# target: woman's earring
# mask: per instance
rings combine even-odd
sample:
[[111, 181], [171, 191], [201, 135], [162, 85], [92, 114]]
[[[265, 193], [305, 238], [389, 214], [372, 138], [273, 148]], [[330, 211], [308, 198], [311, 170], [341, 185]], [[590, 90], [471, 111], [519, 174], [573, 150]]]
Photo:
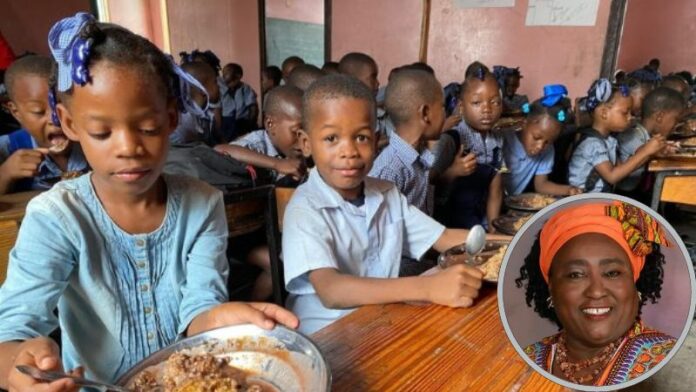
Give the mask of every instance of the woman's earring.
[[637, 291], [637, 294], [639, 302], [640, 304], [642, 301], [642, 293], [639, 291]]
[[553, 308], [554, 306], [553, 302], [551, 297], [549, 296], [546, 301], [548, 306], [548, 308]]

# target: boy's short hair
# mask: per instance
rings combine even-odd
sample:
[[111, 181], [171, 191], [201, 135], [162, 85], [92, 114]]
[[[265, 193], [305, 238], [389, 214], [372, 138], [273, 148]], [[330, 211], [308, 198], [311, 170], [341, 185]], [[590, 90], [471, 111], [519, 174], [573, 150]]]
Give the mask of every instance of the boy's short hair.
[[24, 75], [35, 75], [45, 78], [48, 82], [52, 75], [53, 61], [50, 57], [39, 55], [29, 55], [16, 60], [10, 65], [5, 74], [5, 80], [4, 80], [8, 95], [11, 100], [14, 98], [14, 84], [18, 78]]
[[426, 71], [418, 69], [402, 69], [394, 74], [386, 88], [385, 97], [385, 109], [394, 125], [397, 126], [406, 122], [414, 116], [421, 105], [432, 105], [442, 94], [442, 87], [438, 80], [430, 73]]
[[268, 67], [264, 68], [263, 72], [267, 78], [273, 80], [274, 84], [277, 86], [279, 85], [282, 79], [282, 73], [281, 69], [276, 66], [266, 66]]
[[228, 63], [222, 70], [229, 69], [232, 74], [234, 77], [238, 77], [241, 79], [243, 76], [243, 69], [240, 64], [234, 63]]
[[351, 98], [365, 101], [369, 104], [372, 119], [371, 125], [374, 130], [376, 119], [376, 105], [373, 93], [370, 89], [361, 82], [353, 77], [346, 75], [339, 74], [325, 76], [314, 82], [304, 93], [302, 104], [302, 118], [304, 132], [309, 132], [313, 111], [313, 104], [318, 101], [323, 102], [344, 98]]
[[660, 111], [682, 111], [686, 105], [686, 102], [682, 94], [672, 88], [666, 87], [658, 87], [647, 94], [642, 103], [642, 118], [646, 119]]
[[355, 76], [363, 66], [372, 66], [376, 67], [377, 65], [374, 59], [368, 55], [364, 53], [356, 52], [352, 52], [347, 54], [342, 57], [339, 63], [339, 73]]
[[304, 60], [298, 56], [290, 56], [283, 61], [281, 65], [281, 69], [285, 70], [284, 69], [291, 64], [299, 65], [301, 64], [305, 64]]
[[323, 72], [317, 67], [313, 65], [309, 64], [302, 64], [297, 66], [292, 70], [288, 76], [287, 84], [294, 86], [304, 91], [316, 80], [324, 76], [324, 72]]
[[326, 74], [332, 74], [339, 73], [339, 63], [334, 61], [328, 61], [322, 66], [321, 70]]
[[303, 91], [295, 86], [285, 85], [271, 89], [264, 98], [263, 107], [263, 115], [271, 115], [284, 113], [284, 104], [290, 101], [294, 100], [302, 105]]

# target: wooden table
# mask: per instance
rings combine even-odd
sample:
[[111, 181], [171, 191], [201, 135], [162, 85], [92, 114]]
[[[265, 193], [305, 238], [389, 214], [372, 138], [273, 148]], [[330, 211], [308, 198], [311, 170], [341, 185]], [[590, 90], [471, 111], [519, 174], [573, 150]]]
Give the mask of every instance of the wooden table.
[[665, 159], [656, 159], [651, 161], [648, 167], [648, 171], [655, 173], [655, 181], [652, 198], [651, 206], [655, 211], [659, 206], [660, 202], [669, 202], [693, 205], [696, 205], [696, 159], [673, 160]]
[[12, 220], [16, 221], [20, 221], [24, 216], [27, 204], [30, 200], [42, 191], [28, 191], [26, 192], [22, 192], [0, 195], [0, 221]]
[[334, 391], [559, 391], [566, 389], [532, 371], [519, 356], [507, 338], [499, 318], [495, 288], [487, 287], [482, 292], [478, 302], [472, 309], [455, 309], [434, 305], [414, 305], [398, 304], [363, 307], [311, 336], [329, 361], [332, 370]]

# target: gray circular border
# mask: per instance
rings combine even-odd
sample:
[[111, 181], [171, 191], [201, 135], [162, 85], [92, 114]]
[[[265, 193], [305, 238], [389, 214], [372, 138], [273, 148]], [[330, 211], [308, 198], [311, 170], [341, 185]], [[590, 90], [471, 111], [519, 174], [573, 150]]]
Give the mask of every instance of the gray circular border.
[[645, 374], [630, 381], [610, 386], [589, 386], [574, 384], [555, 376], [541, 368], [528, 357], [515, 338], [507, 321], [503, 299], [503, 292], [505, 273], [512, 251], [521, 238], [527, 233], [527, 229], [535, 222], [560, 209], [564, 209], [579, 201], [622, 201], [638, 207], [651, 214], [674, 239], [676, 245], [685, 257], [691, 283], [691, 294], [689, 312], [687, 320], [693, 320], [696, 301], [696, 281], [692, 264], [688, 262], [691, 258], [681, 238], [668, 221], [649, 207], [635, 200], [619, 195], [603, 193], [595, 193], [593, 194], [582, 194], [565, 198], [546, 207], [537, 213], [525, 223], [513, 238], [510, 244], [503, 261], [497, 290], [499, 313], [506, 335], [517, 352], [532, 369], [547, 379], [572, 390], [591, 391], [614, 391], [635, 385], [647, 379], [656, 373], [674, 357], [681, 347], [689, 332], [691, 323], [687, 322], [677, 342], [666, 358]]

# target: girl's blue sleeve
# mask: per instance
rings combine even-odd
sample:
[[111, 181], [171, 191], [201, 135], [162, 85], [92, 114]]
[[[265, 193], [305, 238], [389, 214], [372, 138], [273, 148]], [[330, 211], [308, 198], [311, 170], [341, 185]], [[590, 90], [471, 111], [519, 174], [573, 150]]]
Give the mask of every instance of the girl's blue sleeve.
[[[202, 229], [197, 235], [185, 264], [186, 278], [182, 288], [182, 299], [179, 311], [179, 334], [183, 334], [196, 316], [228, 300], [227, 283], [229, 271], [229, 266], [226, 254], [228, 237], [228, 229], [224, 205], [221, 192], [216, 192], [207, 205], [207, 210], [202, 211], [206, 216]], [[188, 213], [195, 214], [195, 210]]]

